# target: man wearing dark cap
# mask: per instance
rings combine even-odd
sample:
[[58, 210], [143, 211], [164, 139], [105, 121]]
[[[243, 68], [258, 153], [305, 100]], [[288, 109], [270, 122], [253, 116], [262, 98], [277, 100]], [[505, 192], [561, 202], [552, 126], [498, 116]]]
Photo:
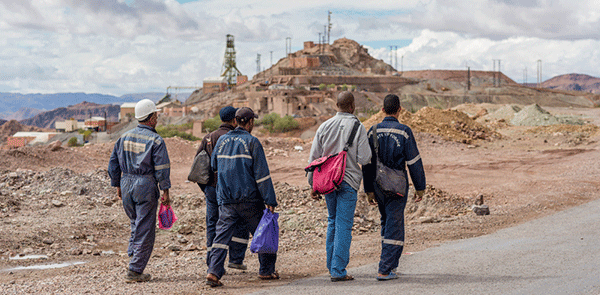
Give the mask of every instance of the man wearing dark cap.
[[364, 187], [369, 203], [378, 205], [381, 217], [382, 250], [380, 260], [377, 280], [381, 281], [399, 278], [395, 272], [403, 249], [405, 235], [404, 222], [404, 210], [407, 203], [408, 185], [403, 195], [399, 195], [381, 190], [375, 180], [377, 155], [382, 164], [392, 169], [401, 171], [406, 175], [406, 167], [407, 165], [416, 191], [414, 198], [416, 202], [420, 201], [426, 188], [426, 180], [422, 162], [412, 130], [407, 126], [399, 122], [398, 118], [401, 110], [399, 96], [390, 93], [384, 99], [383, 110], [386, 115], [382, 122], [376, 125], [377, 137], [377, 153], [375, 151], [373, 127], [368, 132], [370, 146], [373, 151], [371, 164], [363, 166]]
[[[206, 284], [215, 287], [221, 286], [220, 278], [225, 274], [224, 263], [233, 233], [235, 224], [239, 222], [247, 226], [249, 231], [254, 233], [262, 217], [265, 207], [272, 212], [277, 205], [275, 193], [263, 148], [258, 139], [250, 134], [254, 126], [254, 120], [259, 117], [249, 108], [243, 107], [236, 111], [236, 120], [238, 127], [234, 130], [220, 137], [216, 144], [211, 157], [211, 165], [217, 172], [217, 199], [219, 207], [219, 219], [217, 223], [216, 234], [209, 257]], [[259, 278], [267, 280], [279, 279], [279, 275], [275, 270], [276, 254], [270, 254], [258, 253], [260, 263]]]
[[[339, 112], [333, 117], [321, 124], [316, 132], [310, 152], [309, 163], [316, 159], [341, 152], [344, 148], [352, 132], [354, 125], [358, 122], [359, 126], [350, 146], [347, 152], [346, 168], [342, 183], [338, 190], [325, 195], [328, 212], [328, 220], [326, 244], [327, 260], [327, 267], [331, 276], [331, 281], [337, 282], [353, 280], [352, 276], [347, 274], [346, 267], [348, 265], [353, 221], [357, 200], [357, 193], [362, 179], [361, 166], [370, 162], [371, 154], [366, 135], [366, 130], [354, 114], [355, 108], [354, 96], [351, 92], [345, 91], [339, 94], [337, 98], [337, 105]], [[312, 172], [309, 176], [309, 182], [312, 186]], [[313, 198], [320, 198], [317, 194], [313, 191]]]
[[[215, 173], [211, 173], [207, 184], [198, 184], [205, 195], [206, 201], [206, 208], [207, 264], [212, 248], [213, 241], [216, 233], [216, 227], [219, 216], [216, 188], [217, 184]], [[217, 130], [206, 135], [203, 139], [197, 151], [196, 155], [205, 150], [210, 157], [214, 149], [214, 145], [221, 136], [233, 130], [238, 126], [235, 120], [235, 114], [238, 109], [231, 106], [228, 106], [221, 109], [219, 113], [222, 124]], [[229, 262], [228, 267], [243, 270], [247, 268], [243, 263], [248, 242], [249, 237], [249, 233], [246, 227], [239, 222], [234, 228], [233, 236], [229, 245], [230, 249], [229, 256]]]

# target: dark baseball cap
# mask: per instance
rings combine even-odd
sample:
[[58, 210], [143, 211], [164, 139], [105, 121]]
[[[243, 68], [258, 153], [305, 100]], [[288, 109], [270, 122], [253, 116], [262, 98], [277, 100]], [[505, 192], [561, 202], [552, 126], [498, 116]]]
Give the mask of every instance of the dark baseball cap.
[[221, 121], [226, 122], [228, 122], [234, 119], [236, 115], [236, 112], [238, 109], [231, 106], [226, 106], [220, 110], [219, 114]]
[[236, 119], [244, 121], [246, 121], [252, 118], [258, 119], [258, 115], [255, 114], [251, 108], [247, 107], [242, 107], [238, 109], [235, 114]]

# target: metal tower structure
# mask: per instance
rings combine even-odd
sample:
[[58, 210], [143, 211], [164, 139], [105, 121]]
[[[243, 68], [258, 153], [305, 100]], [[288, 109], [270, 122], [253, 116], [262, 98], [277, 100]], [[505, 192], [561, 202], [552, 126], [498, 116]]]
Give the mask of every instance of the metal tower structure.
[[236, 54], [234, 46], [234, 36], [230, 34], [227, 34], [226, 48], [224, 58], [221, 74], [222, 77], [226, 77], [227, 82], [229, 86], [235, 85], [237, 81], [237, 77], [243, 74], [237, 69], [236, 62]]

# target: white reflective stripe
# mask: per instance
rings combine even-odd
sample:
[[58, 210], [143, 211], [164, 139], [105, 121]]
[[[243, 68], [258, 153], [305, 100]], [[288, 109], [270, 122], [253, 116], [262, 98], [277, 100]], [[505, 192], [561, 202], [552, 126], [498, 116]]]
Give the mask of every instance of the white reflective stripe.
[[212, 249], [212, 245], [211, 247], [207, 247], [207, 252], [210, 252]]
[[156, 144], [160, 144], [160, 140], [157, 138], [152, 137], [144, 135], [132, 133], [125, 133], [127, 134], [123, 134], [122, 137], [129, 137], [141, 139], [150, 141], [154, 141]]
[[405, 131], [393, 128], [386, 128], [382, 129], [377, 129], [377, 132], [380, 133], [392, 133], [399, 134], [403, 136], [407, 139], [409, 138], [408, 134]]
[[269, 175], [267, 176], [262, 178], [256, 181], [258, 185], [259, 184], [262, 182], [267, 180], [271, 178], [271, 176]]
[[407, 165], [412, 165], [416, 163], [419, 159], [421, 159], [420, 153], [419, 155], [416, 156], [416, 157], [409, 161], [407, 161]]
[[155, 165], [155, 170], [160, 170], [170, 168], [170, 163], [165, 164], [156, 166]]
[[233, 159], [238, 158], [244, 158], [251, 159], [253, 158], [249, 155], [235, 155], [231, 156], [225, 155], [218, 155], [217, 158]]
[[401, 246], [405, 245], [404, 244], [404, 241], [400, 241], [388, 239], [383, 239], [382, 242], [386, 244]]
[[212, 247], [213, 249], [218, 248], [228, 250], [229, 246], [228, 248], [228, 245], [219, 244], [217, 243], [213, 243]]
[[139, 143], [128, 140], [124, 140], [123, 143], [123, 150], [128, 152], [137, 153], [135, 154], [143, 153], [146, 149], [146, 144], [144, 143]]
[[246, 246], [249, 242], [249, 240], [248, 239], [244, 239], [235, 237], [232, 237], [231, 241], [236, 242], [242, 244], [246, 244]]

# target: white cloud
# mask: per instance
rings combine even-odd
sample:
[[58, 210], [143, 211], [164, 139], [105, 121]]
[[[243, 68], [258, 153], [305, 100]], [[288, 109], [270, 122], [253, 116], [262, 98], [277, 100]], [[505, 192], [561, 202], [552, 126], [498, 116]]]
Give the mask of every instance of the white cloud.
[[[165, 91], [167, 86], [193, 86], [201, 84], [203, 78], [220, 74], [225, 45], [225, 34], [235, 35], [238, 68], [249, 77], [256, 73], [256, 54], [260, 52], [263, 68], [270, 67], [270, 51], [273, 51], [273, 64], [285, 55], [285, 37], [291, 37], [294, 50], [300, 49], [304, 40], [316, 41], [327, 20], [327, 10], [333, 10], [331, 40], [344, 37], [362, 42], [386, 40], [413, 39], [409, 46], [398, 49], [398, 63], [403, 62], [405, 70], [428, 69], [461, 69], [468, 65], [475, 70], [492, 70], [492, 59], [502, 59], [502, 70], [515, 80], [520, 80], [525, 66], [533, 73], [536, 59], [543, 59], [545, 77], [572, 72], [600, 75], [594, 66], [599, 59], [597, 29], [600, 18], [600, 8], [591, 0], [575, 2], [562, 0], [485, 0], [377, 1], [377, 6], [370, 1], [307, 1], [251, 0], [247, 1], [209, 0], [180, 4], [173, 0], [133, 0], [126, 3], [122, 0], [0, 0], [0, 89], [21, 92], [95, 92], [113, 94], [153, 91]], [[389, 63], [389, 50], [385, 48], [370, 48], [369, 53]]]

